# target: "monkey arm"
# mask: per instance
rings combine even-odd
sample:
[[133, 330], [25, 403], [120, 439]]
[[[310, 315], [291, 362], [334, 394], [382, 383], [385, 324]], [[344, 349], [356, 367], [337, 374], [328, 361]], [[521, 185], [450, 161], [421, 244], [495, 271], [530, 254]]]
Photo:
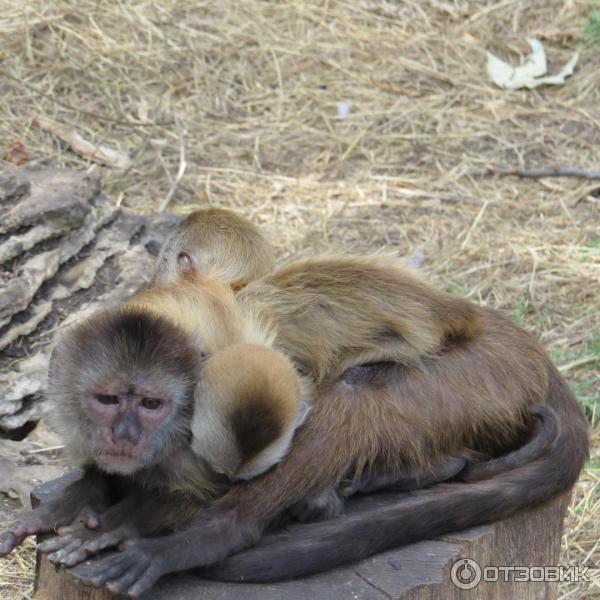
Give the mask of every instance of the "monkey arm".
[[141, 540], [118, 554], [94, 562], [90, 565], [80, 565], [72, 571], [74, 575], [89, 584], [108, 587], [111, 591], [137, 596], [152, 586], [157, 579], [167, 573], [210, 565], [234, 553], [258, 543], [265, 528], [277, 515], [306, 496], [319, 494], [341, 479], [351, 469], [358, 452], [367, 453], [367, 449], [359, 444], [351, 444], [347, 436], [352, 433], [339, 406], [343, 390], [333, 391], [320, 397], [318, 412], [322, 412], [323, 418], [312, 422], [311, 417], [317, 408], [309, 413], [307, 425], [299, 430], [294, 443], [294, 452], [288, 453], [281, 463], [261, 477], [236, 485], [227, 493], [202, 512], [182, 530], [166, 536]]
[[72, 567], [108, 549], [125, 546], [134, 542], [140, 538], [167, 534], [190, 523], [201, 509], [201, 505], [197, 499], [183, 494], [172, 494], [162, 490], [150, 490], [137, 484], [130, 483], [125, 494], [121, 499], [99, 515], [100, 526], [92, 530], [84, 523], [77, 523], [70, 526], [61, 528], [59, 535], [49, 538], [37, 546], [38, 550], [49, 555], [49, 560], [58, 565]]
[[27, 513], [11, 528], [0, 535], [0, 557], [5, 556], [22, 543], [28, 536], [56, 531], [60, 532], [63, 527], [77, 523], [83, 523], [87, 528], [94, 529], [99, 526], [99, 512], [105, 508], [110, 503], [110, 478], [94, 468], [88, 468], [85, 472], [83, 477], [69, 485], [60, 497]]

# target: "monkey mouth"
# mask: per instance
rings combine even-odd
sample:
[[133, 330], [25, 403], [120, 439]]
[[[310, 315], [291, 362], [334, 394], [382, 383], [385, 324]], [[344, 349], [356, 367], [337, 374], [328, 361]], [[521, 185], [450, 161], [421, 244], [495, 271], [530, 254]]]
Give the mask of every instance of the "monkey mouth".
[[144, 458], [142, 454], [136, 452], [121, 450], [100, 450], [96, 455], [98, 460], [105, 461], [128, 462], [132, 461], [139, 462], [144, 462]]
[[96, 462], [103, 471], [123, 475], [130, 475], [138, 471], [144, 467], [145, 461], [139, 456], [131, 452], [115, 451], [102, 451], [96, 455]]

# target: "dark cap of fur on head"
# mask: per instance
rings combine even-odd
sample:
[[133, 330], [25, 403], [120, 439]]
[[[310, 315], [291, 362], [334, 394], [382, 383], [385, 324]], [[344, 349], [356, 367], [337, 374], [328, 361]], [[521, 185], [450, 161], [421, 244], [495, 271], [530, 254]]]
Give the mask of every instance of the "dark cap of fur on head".
[[135, 370], [161, 371], [163, 377], [168, 376], [190, 385], [196, 380], [200, 358], [187, 334], [163, 317], [142, 309], [125, 307], [115, 310], [102, 312], [76, 325], [64, 341], [73, 363], [85, 370], [100, 369], [110, 376], [111, 372], [123, 374]]

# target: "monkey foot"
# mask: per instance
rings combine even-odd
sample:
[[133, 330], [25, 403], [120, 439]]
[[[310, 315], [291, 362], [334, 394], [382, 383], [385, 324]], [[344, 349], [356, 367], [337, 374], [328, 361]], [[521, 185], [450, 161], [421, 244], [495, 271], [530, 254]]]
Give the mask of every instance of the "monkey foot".
[[125, 594], [132, 598], [136, 598], [149, 589], [165, 572], [164, 561], [160, 556], [159, 548], [155, 548], [152, 542], [145, 541], [132, 546], [124, 551], [106, 558], [89, 563], [87, 562], [71, 570], [71, 573], [85, 584], [97, 587], [105, 587], [113, 593]]

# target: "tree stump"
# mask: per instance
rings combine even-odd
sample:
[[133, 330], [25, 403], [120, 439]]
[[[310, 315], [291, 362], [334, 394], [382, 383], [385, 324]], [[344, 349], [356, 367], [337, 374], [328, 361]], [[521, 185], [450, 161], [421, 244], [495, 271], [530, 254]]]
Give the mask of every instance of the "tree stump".
[[[504, 580], [505, 571], [489, 567], [557, 566], [564, 518], [570, 495], [566, 494], [538, 508], [526, 511], [493, 525], [477, 527], [447, 535], [435, 540], [421, 542], [382, 553], [358, 563], [307, 578], [275, 584], [222, 583], [202, 580], [201, 574], [191, 572], [165, 577], [144, 596], [144, 600], [249, 600], [332, 600], [337, 599], [378, 600], [551, 600], [557, 597], [557, 582], [541, 581], [521, 582], [523, 571], [513, 572]], [[38, 600], [114, 600], [115, 596], [107, 591], [84, 587], [65, 570], [57, 569], [44, 557], [38, 554], [34, 598]], [[70, 475], [38, 487], [33, 494], [33, 504], [43, 503], [60, 492], [63, 487], [77, 475]], [[351, 502], [350, 511], [371, 504], [378, 506], [398, 501], [398, 493], [368, 495]], [[471, 589], [464, 589], [453, 583], [453, 578], [466, 587], [475, 581], [478, 566], [486, 576], [496, 574], [498, 581], [481, 581]], [[531, 575], [539, 580], [539, 569]], [[467, 577], [460, 578], [466, 566]]]

